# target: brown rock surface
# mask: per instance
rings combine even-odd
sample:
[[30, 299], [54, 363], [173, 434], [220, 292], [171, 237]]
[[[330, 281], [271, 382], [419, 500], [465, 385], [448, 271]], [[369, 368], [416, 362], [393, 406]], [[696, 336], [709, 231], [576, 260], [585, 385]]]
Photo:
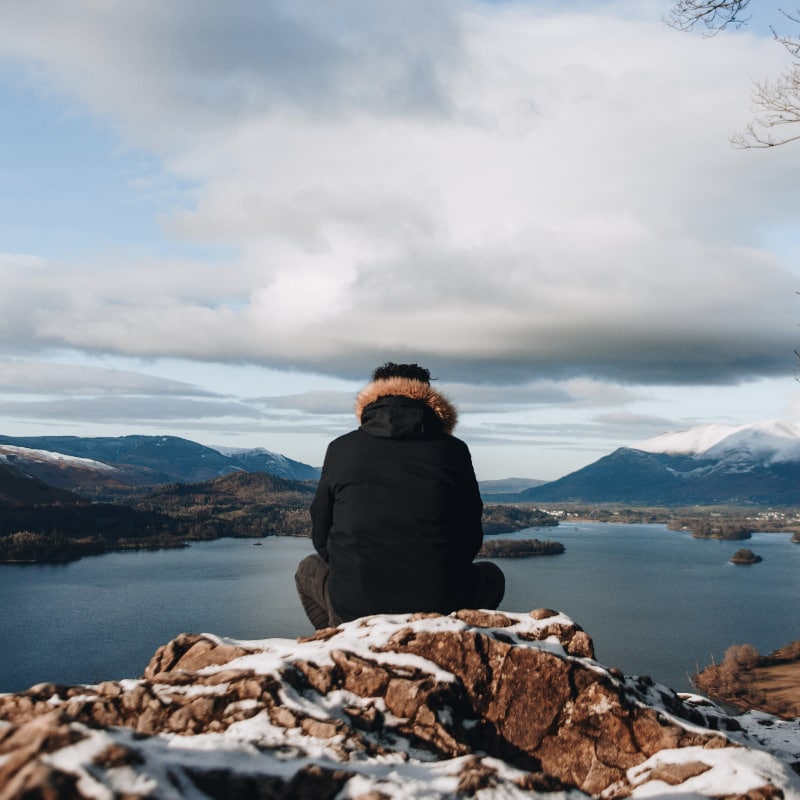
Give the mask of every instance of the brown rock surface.
[[[332, 797], [356, 779], [362, 796], [394, 796], [398, 779], [412, 798], [415, 786], [442, 785], [441, 796], [470, 795], [503, 787], [504, 797], [529, 796], [528, 792], [562, 789], [611, 798], [631, 793], [630, 770], [658, 754], [693, 747], [691, 761], [665, 762], [639, 778], [680, 785], [712, 769], [701, 753], [734, 746], [718, 729], [739, 727], [722, 714], [702, 714], [670, 691], [644, 679], [625, 679], [594, 662], [592, 640], [568, 618], [544, 608], [527, 615], [464, 610], [448, 617], [428, 614], [366, 618], [298, 641], [236, 642], [185, 633], [158, 650], [141, 679], [72, 687], [43, 684], [20, 694], [0, 696], [0, 800], [21, 797], [94, 797], [100, 788], [129, 798], [159, 796], [155, 788], [166, 778], [185, 795], [197, 790], [210, 797]], [[743, 788], [769, 794], [775, 787], [766, 780]], [[380, 774], [375, 764], [392, 765]]]

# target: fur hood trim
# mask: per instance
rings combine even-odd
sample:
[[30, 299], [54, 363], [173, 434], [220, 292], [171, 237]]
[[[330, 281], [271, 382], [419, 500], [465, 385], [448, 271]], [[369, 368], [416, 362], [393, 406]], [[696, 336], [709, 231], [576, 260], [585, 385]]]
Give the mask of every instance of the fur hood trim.
[[443, 424], [444, 433], [451, 434], [457, 424], [457, 411], [451, 402], [440, 393], [424, 382], [408, 378], [395, 377], [390, 379], [372, 381], [357, 395], [355, 409], [356, 416], [360, 425], [364, 408], [382, 397], [389, 396], [402, 396], [425, 402], [434, 412]]

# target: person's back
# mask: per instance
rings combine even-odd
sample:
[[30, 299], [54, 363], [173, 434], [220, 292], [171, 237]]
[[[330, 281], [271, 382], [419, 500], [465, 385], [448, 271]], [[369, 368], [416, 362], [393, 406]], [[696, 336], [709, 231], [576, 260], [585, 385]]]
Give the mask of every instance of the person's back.
[[374, 372], [372, 381], [358, 396], [356, 411], [361, 427], [330, 443], [312, 509], [312, 539], [319, 555], [303, 560], [297, 573], [297, 586], [309, 617], [316, 627], [375, 613], [430, 611], [448, 612], [461, 607], [496, 607], [503, 595], [502, 573], [493, 564], [472, 564], [482, 542], [482, 504], [468, 448], [451, 434], [457, 418], [455, 409], [444, 396], [430, 387], [428, 371], [417, 366], [388, 363]]

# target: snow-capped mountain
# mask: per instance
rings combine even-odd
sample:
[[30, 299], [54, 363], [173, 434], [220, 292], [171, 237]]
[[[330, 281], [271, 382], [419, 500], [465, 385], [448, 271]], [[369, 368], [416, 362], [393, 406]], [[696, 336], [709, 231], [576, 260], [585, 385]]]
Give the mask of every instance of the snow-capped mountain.
[[666, 433], [633, 445], [632, 448], [647, 452], [674, 455], [705, 455], [720, 458], [732, 454], [749, 454], [755, 458], [767, 458], [771, 463], [800, 460], [800, 425], [786, 421], [768, 420], [737, 426], [721, 424], [700, 425], [687, 430]]
[[216, 450], [230, 459], [233, 464], [242, 469], [249, 472], [265, 472], [280, 477], [292, 480], [317, 480], [319, 476], [319, 469], [289, 458], [281, 454], [262, 448], [240, 449], [217, 447]]
[[136, 436], [116, 437], [84, 437], [62, 436], [20, 437], [0, 436], [0, 463], [5, 463], [52, 486], [83, 492], [95, 497], [104, 496], [110, 491], [124, 491], [125, 487], [148, 486], [171, 483], [193, 483], [206, 481], [235, 472], [264, 472], [291, 480], [315, 480], [319, 475], [318, 469], [262, 448], [228, 453], [176, 436]]
[[737, 503], [763, 505], [800, 506], [800, 426], [789, 422], [765, 421], [739, 426], [712, 424], [661, 435], [629, 447], [620, 448], [590, 465], [557, 480], [522, 492], [517, 497], [521, 501], [614, 503], [673, 505]]

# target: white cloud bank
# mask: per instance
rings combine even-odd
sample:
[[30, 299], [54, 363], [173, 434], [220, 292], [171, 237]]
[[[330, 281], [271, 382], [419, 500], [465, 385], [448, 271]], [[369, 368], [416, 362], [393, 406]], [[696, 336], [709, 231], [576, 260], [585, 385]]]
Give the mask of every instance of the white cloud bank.
[[800, 214], [795, 178], [800, 149], [740, 153], [726, 139], [748, 119], [750, 79], [778, 70], [782, 53], [771, 41], [742, 34], [705, 41], [662, 26], [653, 4], [623, 3], [580, 14], [523, 3], [418, 2], [266, 3], [154, 2], [14, 3], [4, 11], [0, 54], [38, 83], [63, 92], [115, 126], [123, 141], [154, 149], [170, 172], [197, 185], [195, 206], [174, 209], [163, 223], [176, 237], [231, 244], [237, 255], [224, 263], [80, 263], [67, 254], [57, 263], [7, 255], [0, 260], [0, 349], [11, 354], [61, 348], [133, 356], [245, 362], [355, 377], [389, 357], [428, 361], [447, 379], [470, 381], [582, 377], [649, 383], [721, 383], [790, 371], [798, 316], [798, 272], [764, 244], [770, 235], [793, 225]]
[[[660, 22], [669, 2], [549, 3], [406, 0], [211, 2], [16, 0], [5, 5], [0, 35], [0, 81], [25, 82], [27, 96], [112, 130], [122, 151], [144, 154], [123, 160], [130, 194], [61, 241], [33, 222], [14, 230], [15, 252], [0, 253], [0, 425], [27, 434], [66, 428], [82, 435], [176, 431], [209, 444], [262, 445], [318, 465], [327, 439], [352, 425], [352, 395], [373, 367], [387, 359], [420, 361], [430, 367], [462, 411], [461, 430], [486, 478], [516, 473], [553, 479], [620, 445], [698, 422], [746, 423], [764, 417], [800, 414], [793, 374], [800, 316], [800, 196], [795, 189], [800, 147], [737, 152], [727, 140], [750, 119], [750, 81], [778, 73], [786, 53], [769, 38], [745, 32], [710, 39], [677, 33]], [[125, 205], [159, 214], [164, 239], [109, 253], [107, 232], [122, 229]], [[94, 163], [53, 167], [52, 184], [66, 196], [92, 192], [79, 175], [103, 173], [100, 153]], [[58, 152], [60, 128], [36, 130], [43, 149]], [[142, 206], [142, 197], [162, 186], [181, 187]], [[24, 186], [25, 163], [14, 165], [16, 185]], [[57, 158], [42, 159], [34, 186]]]

